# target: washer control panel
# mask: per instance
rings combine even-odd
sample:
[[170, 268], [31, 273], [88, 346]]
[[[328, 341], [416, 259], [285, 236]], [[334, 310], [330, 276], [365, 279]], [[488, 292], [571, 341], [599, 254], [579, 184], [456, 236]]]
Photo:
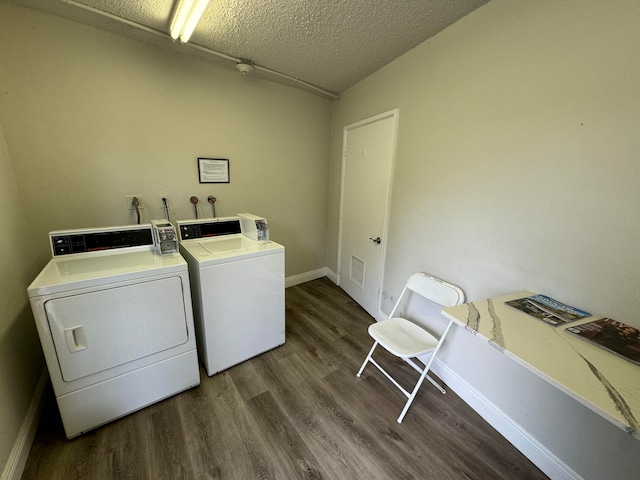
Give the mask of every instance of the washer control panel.
[[202, 221], [181, 221], [177, 222], [179, 228], [180, 240], [184, 241], [188, 240], [242, 233], [239, 218], [231, 217], [225, 219]]

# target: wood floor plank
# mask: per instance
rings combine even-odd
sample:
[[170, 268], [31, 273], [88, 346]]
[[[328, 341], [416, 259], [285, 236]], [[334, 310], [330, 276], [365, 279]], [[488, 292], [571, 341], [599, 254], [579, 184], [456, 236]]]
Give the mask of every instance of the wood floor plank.
[[[25, 469], [23, 480], [138, 479], [250, 480], [257, 479], [289, 480], [484, 479], [492, 480], [521, 479], [541, 480], [547, 478], [453, 392], [443, 395], [426, 381], [401, 425], [395, 421], [407, 400], [376, 368], [369, 365], [360, 379], [355, 376], [373, 342], [366, 330], [374, 320], [326, 277], [290, 288], [286, 292], [286, 344], [209, 378], [201, 368], [201, 385], [71, 440], [66, 440], [53, 395], [49, 395]], [[416, 381], [417, 373], [403, 362], [381, 350], [376, 356], [406, 388]]]
[[187, 455], [184, 434], [178, 411], [176, 398], [172, 398], [155, 404], [140, 412], [138, 416], [145, 420], [140, 423], [142, 431], [142, 436], [145, 440], [143, 461], [147, 478], [184, 480], [193, 478], [191, 464]]
[[89, 434], [94, 436], [94, 447], [91, 451], [91, 455], [86, 460], [86, 469], [82, 478], [97, 480], [105, 479], [133, 480], [145, 477], [145, 459], [147, 454], [144, 448], [144, 438], [139, 428], [132, 426], [127, 422], [115, 421]]
[[[443, 396], [437, 389], [430, 395], [423, 395], [421, 400], [415, 401], [401, 425], [396, 420], [406, 401], [405, 397], [384, 377], [376, 371], [370, 377], [364, 378], [353, 387], [353, 379], [339, 371], [323, 380], [339, 400], [354, 407], [352, 409], [358, 421], [374, 435], [387, 440], [381, 443], [387, 450], [386, 455], [400, 460], [407, 470], [417, 479], [429, 471], [441, 472], [437, 478], [465, 479], [474, 478], [474, 474], [464, 459], [471, 456], [478, 443], [458, 442], [458, 438], [452, 439], [447, 435], [441, 435], [437, 428], [437, 419], [438, 409], [443, 406], [448, 409], [452, 408], [450, 404], [436, 404], [432, 399], [440, 400], [436, 395]], [[415, 426], [422, 424], [423, 428], [419, 429]]]
[[[434, 439], [430, 436], [418, 437], [404, 426], [397, 424], [396, 419], [399, 414], [399, 408], [389, 408], [389, 402], [380, 399], [361, 389], [367, 385], [358, 385], [354, 388], [347, 388], [354, 383], [351, 378], [343, 372], [338, 372], [324, 379], [325, 384], [336, 400], [344, 404], [355, 402], [356, 408], [351, 408], [357, 427], [369, 433], [371, 437], [381, 439], [377, 443], [379, 456], [394, 459], [407, 478], [426, 478], [426, 472], [438, 472], [438, 476], [433, 478], [452, 479], [470, 478], [457, 472], [450, 474], [451, 466], [447, 461], [449, 455], [442, 443], [441, 439]], [[367, 384], [375, 383], [376, 380], [361, 382]]]
[[268, 391], [269, 387], [260, 374], [256, 370], [254, 362], [243, 362], [232, 369], [232, 379], [238, 391], [242, 396], [245, 401]]
[[384, 467], [375, 465], [384, 459], [372, 459], [370, 455], [363, 455], [359, 447], [340, 431], [342, 423], [336, 429], [336, 422], [332, 420], [331, 410], [322, 409], [318, 404], [318, 396], [313, 387], [317, 382], [314, 376], [309, 374], [314, 369], [304, 369], [311, 363], [302, 359], [294, 358], [295, 362], [281, 362], [280, 368], [275, 367], [269, 359], [261, 359], [260, 364], [263, 375], [269, 378], [276, 400], [282, 407], [283, 412], [297, 427], [306, 444], [315, 452], [322, 452], [323, 466], [329, 474], [327, 478], [379, 478], [380, 470]]
[[210, 434], [220, 436], [220, 443], [217, 451], [213, 452], [219, 466], [220, 478], [236, 480], [263, 479], [274, 479], [276, 470], [265, 453], [263, 443], [254, 433], [255, 425], [254, 420], [248, 411], [245, 403], [233, 382], [229, 372], [223, 372], [207, 379], [202, 383], [211, 400], [209, 413], [215, 425]]
[[[376, 451], [378, 446], [376, 439], [379, 432], [372, 432], [366, 424], [364, 429], [358, 430], [356, 423], [341, 411], [341, 402], [335, 401], [327, 390], [318, 390], [318, 382], [311, 380], [313, 376], [313, 369], [310, 362], [301, 360], [291, 364], [283, 364], [286, 373], [285, 380], [279, 379], [278, 383], [287, 383], [287, 379], [294, 385], [299, 386], [296, 398], [304, 396], [310, 398], [308, 407], [313, 407], [315, 411], [322, 411], [325, 415], [316, 416], [314, 424], [315, 434], [319, 429], [322, 433], [321, 438], [337, 439], [340, 443], [329, 446], [334, 452], [333, 457], [345, 459], [330, 478], [421, 478], [423, 473], [413, 472], [413, 475], [400, 463], [389, 461], [388, 456]], [[371, 413], [371, 406], [362, 401], [362, 393], [354, 389], [353, 381], [355, 373], [349, 374], [349, 381], [341, 387], [353, 394], [352, 400], [361, 405], [364, 412]], [[391, 413], [387, 412], [383, 422], [386, 430], [388, 423], [397, 426], [395, 419], [399, 411]], [[299, 406], [288, 403], [286, 412], [301, 410]], [[348, 465], [357, 467], [347, 476], [344, 468]], [[316, 444], [314, 448], [327, 449], [327, 445]], [[344, 370], [334, 371], [330, 376], [343, 374]], [[311, 422], [298, 419], [298, 424], [310, 424]], [[280, 402], [287, 403], [287, 398], [279, 398]], [[323, 409], [318, 404], [318, 399], [322, 400]], [[381, 388], [386, 394], [392, 393]], [[392, 432], [391, 436], [399, 437]], [[291, 365], [296, 366], [287, 369]], [[279, 391], [285, 390], [279, 387]]]
[[266, 392], [248, 401], [248, 407], [253, 414], [257, 427], [256, 432], [261, 436], [265, 446], [265, 450], [269, 452], [272, 464], [277, 466], [280, 471], [276, 478], [292, 478], [304, 480], [317, 480], [328, 477], [323, 472], [322, 466], [302, 439], [296, 428], [282, 411], [270, 392]]
[[[222, 429], [217, 415], [212, 415], [213, 405], [213, 399], [206, 388], [194, 388], [178, 396], [178, 410], [185, 438], [186, 451], [191, 462], [195, 480], [211, 480], [225, 478], [221, 475], [223, 454], [226, 450], [222, 436], [217, 433]], [[203, 369], [200, 375], [206, 377]]]

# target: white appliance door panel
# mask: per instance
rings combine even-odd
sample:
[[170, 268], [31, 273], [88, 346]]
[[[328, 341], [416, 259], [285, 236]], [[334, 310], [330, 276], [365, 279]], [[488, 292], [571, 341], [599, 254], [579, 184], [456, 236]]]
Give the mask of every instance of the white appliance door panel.
[[184, 344], [188, 341], [187, 321], [184, 305], [182, 280], [179, 276], [160, 279], [49, 300], [44, 305], [58, 361], [64, 381], [69, 382]]
[[203, 304], [203, 320], [207, 346], [205, 363], [209, 376], [285, 343], [284, 278], [284, 252], [207, 267], [201, 271], [201, 292]]
[[74, 391], [58, 397], [57, 401], [67, 438], [72, 438], [84, 432], [194, 386], [200, 384], [199, 368], [196, 350], [193, 350], [104, 381], [87, 388]]

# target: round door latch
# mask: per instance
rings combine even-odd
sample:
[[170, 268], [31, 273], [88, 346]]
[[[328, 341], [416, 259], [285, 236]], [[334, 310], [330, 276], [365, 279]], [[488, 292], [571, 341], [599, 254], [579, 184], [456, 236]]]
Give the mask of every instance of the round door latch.
[[379, 245], [381, 242], [381, 238], [379, 237], [375, 238], [375, 239], [371, 237], [370, 236], [370, 240], [375, 243]]

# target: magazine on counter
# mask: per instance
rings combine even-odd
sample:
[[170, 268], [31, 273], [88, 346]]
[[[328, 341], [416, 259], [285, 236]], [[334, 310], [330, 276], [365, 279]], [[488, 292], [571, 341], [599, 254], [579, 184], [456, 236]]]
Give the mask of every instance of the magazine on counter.
[[591, 316], [589, 312], [584, 311], [563, 303], [545, 295], [538, 295], [540, 294], [504, 302], [508, 305], [524, 312], [534, 317], [553, 325], [563, 325], [570, 322]]
[[610, 318], [603, 318], [580, 325], [567, 328], [566, 331], [600, 347], [626, 359], [640, 366], [640, 330]]

